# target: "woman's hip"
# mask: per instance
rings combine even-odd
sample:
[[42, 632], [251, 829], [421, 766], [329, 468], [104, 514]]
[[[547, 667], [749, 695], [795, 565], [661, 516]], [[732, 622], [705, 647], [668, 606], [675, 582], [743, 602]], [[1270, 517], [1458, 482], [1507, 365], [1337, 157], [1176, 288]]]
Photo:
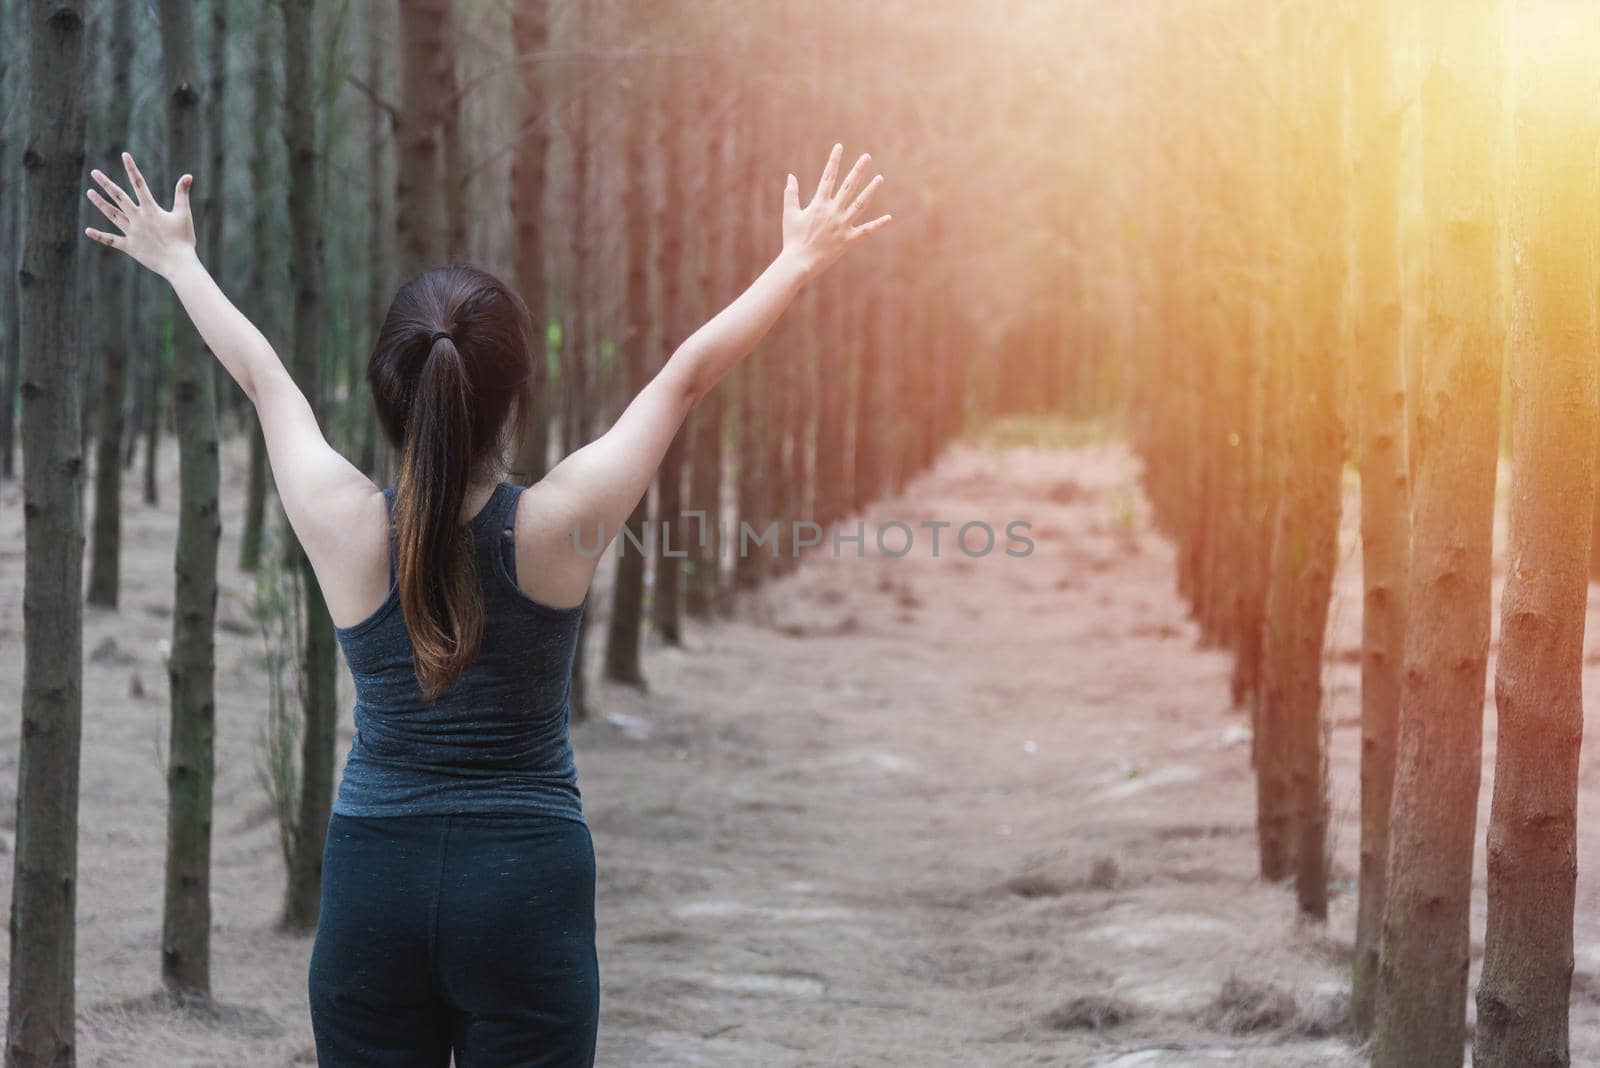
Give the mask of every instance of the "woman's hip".
[[468, 972], [513, 983], [594, 972], [596, 858], [588, 826], [577, 821], [538, 815], [467, 815], [356, 817], [335, 813], [330, 822], [324, 856], [322, 910], [319, 939], [359, 957], [351, 943], [381, 937], [414, 949], [413, 959], [426, 958], [445, 992], [473, 987], [463, 978]]

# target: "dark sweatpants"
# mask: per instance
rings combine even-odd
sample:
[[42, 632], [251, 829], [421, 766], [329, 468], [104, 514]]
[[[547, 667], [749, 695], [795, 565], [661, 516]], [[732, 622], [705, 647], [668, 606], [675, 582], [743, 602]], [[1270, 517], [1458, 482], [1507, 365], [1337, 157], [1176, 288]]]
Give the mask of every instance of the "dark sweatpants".
[[588, 1068], [594, 1063], [599, 1001], [594, 912], [595, 860], [588, 826], [571, 820], [537, 815], [423, 815], [355, 817], [334, 813], [325, 846], [320, 918], [308, 974], [311, 1012], [320, 1068], [368, 1067], [447, 1068], [453, 1049], [458, 1068]]

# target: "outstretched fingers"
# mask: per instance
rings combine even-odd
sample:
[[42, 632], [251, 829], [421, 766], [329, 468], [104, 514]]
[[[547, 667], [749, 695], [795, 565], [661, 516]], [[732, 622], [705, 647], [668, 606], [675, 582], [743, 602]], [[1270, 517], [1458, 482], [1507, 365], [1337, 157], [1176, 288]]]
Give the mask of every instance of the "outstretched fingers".
[[92, 178], [124, 213], [129, 215], [133, 214], [137, 207], [133, 201], [119, 185], [97, 168], [91, 171]]
[[808, 207], [821, 200], [832, 196], [833, 184], [837, 174], [840, 159], [842, 155], [842, 144], [836, 143], [832, 149], [819, 181], [818, 186]]
[[850, 197], [854, 196], [858, 188], [860, 178], [866, 166], [870, 161], [870, 154], [863, 153], [857, 160], [839, 188], [834, 198], [836, 203], [846, 202]]
[[126, 233], [129, 228], [128, 217], [122, 210], [108, 201], [96, 190], [90, 189], [87, 193], [88, 198], [112, 224]]
[[91, 228], [86, 228], [85, 233], [91, 239], [114, 248], [121, 249], [126, 240], [123, 236], [111, 234]]
[[892, 214], [886, 214], [861, 225], [852, 228], [849, 234], [849, 240], [853, 242], [865, 237], [887, 225], [892, 219]]
[[884, 180], [882, 175], [876, 175], [856, 197], [845, 213], [844, 217], [846, 221], [853, 219], [863, 210]]
[[150, 201], [150, 193], [144, 178], [131, 154], [123, 152], [122, 159], [136, 198], [138, 206], [143, 207]]

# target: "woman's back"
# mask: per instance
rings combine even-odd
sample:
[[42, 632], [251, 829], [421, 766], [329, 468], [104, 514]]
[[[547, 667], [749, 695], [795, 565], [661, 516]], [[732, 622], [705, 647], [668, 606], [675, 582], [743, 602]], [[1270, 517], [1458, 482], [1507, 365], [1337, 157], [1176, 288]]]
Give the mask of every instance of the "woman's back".
[[[471, 813], [540, 813], [584, 822], [568, 729], [570, 685], [577, 633], [585, 602], [572, 607], [552, 606], [531, 598], [517, 586], [513, 525], [521, 487], [502, 481], [462, 534], [470, 538], [484, 612], [483, 638], [476, 659], [432, 703], [426, 700], [418, 683], [411, 642], [394, 582], [384, 602], [364, 621], [335, 630], [355, 680], [355, 734], [333, 811], [353, 816]], [[394, 540], [390, 535], [391, 577], [395, 574]], [[395, 490], [384, 490], [392, 511]]]

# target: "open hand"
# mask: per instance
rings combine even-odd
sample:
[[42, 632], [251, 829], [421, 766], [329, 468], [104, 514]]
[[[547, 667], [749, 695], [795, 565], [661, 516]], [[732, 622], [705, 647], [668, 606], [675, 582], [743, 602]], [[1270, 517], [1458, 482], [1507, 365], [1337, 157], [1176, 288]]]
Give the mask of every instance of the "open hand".
[[800, 208], [798, 182], [793, 174], [788, 175], [783, 216], [783, 251], [800, 262], [808, 275], [820, 273], [833, 263], [849, 246], [886, 225], [892, 217], [887, 213], [859, 226], [852, 222], [864, 208], [884, 179], [879, 174], [858, 191], [861, 177], [871, 157], [867, 154], [861, 155], [837, 191], [833, 188], [842, 155], [842, 145], [836, 144], [832, 149], [815, 193], [805, 208]]
[[88, 190], [88, 198], [121, 233], [108, 233], [90, 228], [85, 231], [88, 237], [126, 253], [145, 267], [165, 277], [175, 268], [195, 256], [195, 235], [189, 197], [192, 175], [184, 174], [177, 182], [171, 211], [162, 209], [156, 201], [131, 155], [123, 152], [122, 160], [134, 193], [133, 198], [99, 169], [91, 170], [91, 176], [110, 198], [93, 189]]

